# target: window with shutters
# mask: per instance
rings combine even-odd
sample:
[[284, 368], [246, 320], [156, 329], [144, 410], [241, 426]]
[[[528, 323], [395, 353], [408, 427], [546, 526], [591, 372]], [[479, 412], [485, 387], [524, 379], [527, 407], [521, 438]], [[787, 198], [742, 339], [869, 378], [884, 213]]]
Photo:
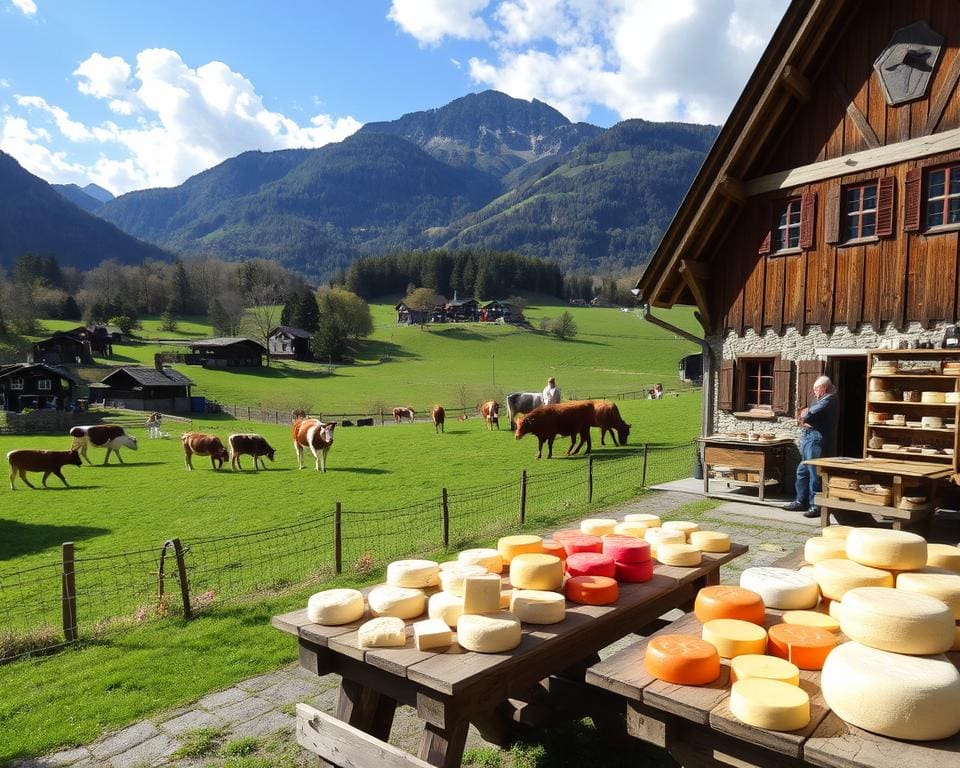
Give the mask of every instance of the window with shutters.
[[844, 200], [844, 228], [843, 232], [845, 241], [861, 240], [875, 237], [877, 233], [877, 220], [878, 204], [877, 181], [864, 184], [845, 187]]
[[798, 249], [800, 245], [801, 225], [801, 198], [796, 198], [785, 202], [778, 207], [772, 233], [772, 252], [779, 252]]
[[744, 370], [744, 390], [745, 398], [743, 404], [747, 409], [773, 409], [774, 386], [773, 357], [743, 360]]
[[925, 218], [924, 222], [927, 229], [950, 225], [960, 224], [960, 166], [950, 166], [950, 167], [928, 170], [925, 201]]
[[791, 398], [793, 367], [792, 361], [783, 359], [778, 355], [766, 356], [741, 355], [735, 360], [722, 360], [719, 373], [717, 406], [719, 410], [732, 411], [737, 416], [743, 418], [770, 418], [776, 415], [788, 415], [793, 409]]

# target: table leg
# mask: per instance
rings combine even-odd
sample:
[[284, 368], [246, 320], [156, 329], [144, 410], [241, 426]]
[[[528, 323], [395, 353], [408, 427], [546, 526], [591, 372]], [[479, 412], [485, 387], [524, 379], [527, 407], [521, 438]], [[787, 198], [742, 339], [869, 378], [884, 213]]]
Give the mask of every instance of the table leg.
[[759, 501], [765, 501], [765, 468], [761, 467], [759, 470]]
[[461, 765], [464, 748], [469, 725], [469, 721], [463, 720], [453, 724], [450, 728], [442, 729], [428, 723], [425, 726], [419, 753], [421, 759], [440, 768], [453, 768]]
[[397, 704], [396, 701], [376, 691], [351, 680], [342, 679], [335, 713], [337, 718], [383, 741], [388, 741]]

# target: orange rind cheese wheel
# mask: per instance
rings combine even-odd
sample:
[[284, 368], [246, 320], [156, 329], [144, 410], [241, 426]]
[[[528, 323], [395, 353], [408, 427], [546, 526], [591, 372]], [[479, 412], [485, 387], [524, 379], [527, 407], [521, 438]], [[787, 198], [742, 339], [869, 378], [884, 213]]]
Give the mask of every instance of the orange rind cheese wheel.
[[578, 553], [601, 553], [603, 548], [601, 537], [577, 533], [576, 537], [572, 535], [563, 538], [560, 542], [564, 548], [568, 557]]
[[565, 562], [566, 570], [571, 577], [582, 576], [598, 576], [615, 578], [616, 571], [614, 558], [601, 553], [581, 552], [569, 555]]
[[573, 602], [589, 605], [608, 605], [617, 601], [619, 594], [616, 579], [600, 576], [578, 576], [567, 579], [564, 586], [564, 595]]
[[553, 555], [565, 561], [566, 555], [566, 550], [560, 542], [550, 539], [546, 539], [542, 541], [543, 553], [546, 554]]
[[828, 630], [815, 627], [784, 623], [775, 625], [768, 630], [767, 654], [788, 660], [802, 670], [821, 670], [829, 653], [837, 646], [837, 636]]
[[721, 674], [720, 658], [715, 647], [711, 644], [695, 636], [680, 634], [669, 634], [654, 637], [648, 643], [644, 659], [644, 665], [647, 672], [657, 679], [674, 684], [683, 685], [704, 685], [714, 682]]
[[695, 612], [697, 619], [703, 623], [716, 619], [736, 619], [764, 626], [766, 616], [764, 604], [761, 596], [753, 591], [734, 586], [718, 585], [700, 589], [695, 600]]
[[557, 542], [561, 542], [567, 538], [578, 537], [584, 535], [579, 529], [562, 529], [551, 534], [551, 538]]
[[615, 562], [615, 577], [617, 581], [631, 583], [640, 583], [648, 581], [652, 579], [654, 571], [654, 565], [653, 560], [649, 560], [639, 563], [627, 563]]
[[651, 560], [651, 549], [648, 542], [634, 537], [613, 535], [602, 536], [603, 553], [612, 557], [615, 561], [623, 563], [642, 563]]
[[520, 534], [502, 537], [498, 541], [497, 548], [502, 557], [504, 564], [509, 564], [514, 557], [520, 554], [539, 554], [543, 552], [542, 544], [542, 540], [541, 536]]

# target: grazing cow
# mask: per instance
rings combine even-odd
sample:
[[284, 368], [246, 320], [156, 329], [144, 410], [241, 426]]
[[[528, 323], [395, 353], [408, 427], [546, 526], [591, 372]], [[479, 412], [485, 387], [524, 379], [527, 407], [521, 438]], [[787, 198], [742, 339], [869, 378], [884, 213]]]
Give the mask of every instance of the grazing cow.
[[517, 429], [516, 418], [517, 414], [525, 414], [529, 413], [536, 408], [544, 405], [542, 393], [536, 392], [519, 392], [508, 394], [506, 398], [510, 430]]
[[218, 470], [222, 468], [223, 463], [229, 459], [229, 453], [218, 436], [197, 432], [188, 432], [180, 436], [185, 456], [185, 465], [188, 470], [193, 470], [192, 461], [192, 455], [206, 456], [210, 457], [212, 468]]
[[409, 419], [410, 423], [414, 423], [415, 412], [413, 408], [407, 407], [395, 407], [392, 412], [396, 423], [399, 424], [405, 419]]
[[601, 433], [601, 445], [605, 444], [604, 440], [606, 433], [610, 432], [614, 445], [626, 445], [629, 436], [631, 425], [624, 422], [615, 403], [608, 401], [594, 401], [594, 419], [593, 426], [598, 427]]
[[357, 418], [357, 427], [373, 426], [375, 421], [373, 417], [366, 418]]
[[239, 460], [241, 455], [252, 455], [254, 460], [254, 470], [258, 469], [258, 463], [266, 469], [263, 455], [273, 461], [275, 457], [275, 451], [261, 435], [249, 433], [231, 434], [228, 438], [231, 468], [243, 470]]
[[63, 482], [64, 486], [70, 487], [61, 471], [63, 466], [68, 465], [83, 466], [77, 449], [66, 451], [20, 449], [7, 452], [7, 458], [10, 468], [10, 473], [9, 477], [11, 490], [15, 490], [14, 480], [18, 473], [25, 484], [34, 490], [35, 486], [31, 484], [26, 475], [27, 472], [43, 472], [42, 484], [46, 489], [48, 476], [53, 473]]
[[445, 414], [445, 409], [440, 405], [435, 405], [432, 410], [431, 414], [432, 420], [435, 426], [435, 432], [440, 433], [444, 432]]
[[317, 471], [325, 472], [326, 457], [334, 439], [335, 422], [326, 423], [314, 418], [296, 419], [292, 425], [292, 437], [298, 460], [298, 468], [303, 470], [303, 447], [309, 447], [315, 458], [315, 466]]
[[[539, 441], [537, 458], [541, 459], [543, 442], [548, 442], [548, 458], [552, 458], [552, 448], [554, 440], [558, 435], [571, 436], [571, 444], [566, 455], [576, 454], [585, 443], [587, 454], [591, 452], [590, 428], [594, 421], [594, 404], [590, 401], [573, 401], [564, 403], [543, 405], [527, 414], [519, 421], [515, 435], [518, 440], [527, 434], [535, 434]], [[577, 436], [579, 441], [574, 450]]]
[[499, 404], [494, 400], [478, 404], [477, 409], [483, 420], [486, 427], [492, 430], [495, 426], [499, 431]]
[[118, 450], [123, 446], [135, 451], [138, 447], [136, 438], [126, 434], [123, 428], [117, 425], [106, 424], [99, 425], [77, 426], [70, 429], [69, 434], [73, 438], [72, 449], [78, 449], [81, 457], [92, 465], [87, 455], [88, 444], [98, 447], [106, 447], [106, 453], [103, 465], [108, 464], [111, 451], [115, 453], [121, 464], [124, 462]]

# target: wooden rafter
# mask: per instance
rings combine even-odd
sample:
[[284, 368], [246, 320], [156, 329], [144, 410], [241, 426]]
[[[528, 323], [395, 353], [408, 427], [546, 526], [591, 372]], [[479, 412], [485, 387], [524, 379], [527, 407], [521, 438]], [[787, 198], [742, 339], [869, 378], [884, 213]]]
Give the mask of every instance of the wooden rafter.
[[940, 89], [930, 107], [925, 128], [925, 135], [930, 135], [935, 131], [950, 99], [953, 95], [960, 77], [960, 55], [955, 57]]
[[712, 328], [712, 323], [705, 286], [708, 281], [709, 273], [707, 266], [702, 262], [681, 260], [679, 271], [683, 282], [690, 291], [697, 305], [705, 327]]
[[830, 78], [832, 91], [845, 109], [867, 146], [872, 149], [879, 147], [881, 144], [878, 137], [866, 117], [856, 104], [837, 75], [833, 74]]
[[745, 186], [741, 180], [726, 174], [721, 179], [718, 185], [718, 190], [725, 198], [738, 205], [742, 205], [746, 203], [748, 196]]
[[802, 104], [806, 103], [810, 100], [812, 93], [812, 86], [810, 81], [799, 68], [788, 63], [783, 69], [781, 73], [781, 82], [784, 87], [796, 100]]

